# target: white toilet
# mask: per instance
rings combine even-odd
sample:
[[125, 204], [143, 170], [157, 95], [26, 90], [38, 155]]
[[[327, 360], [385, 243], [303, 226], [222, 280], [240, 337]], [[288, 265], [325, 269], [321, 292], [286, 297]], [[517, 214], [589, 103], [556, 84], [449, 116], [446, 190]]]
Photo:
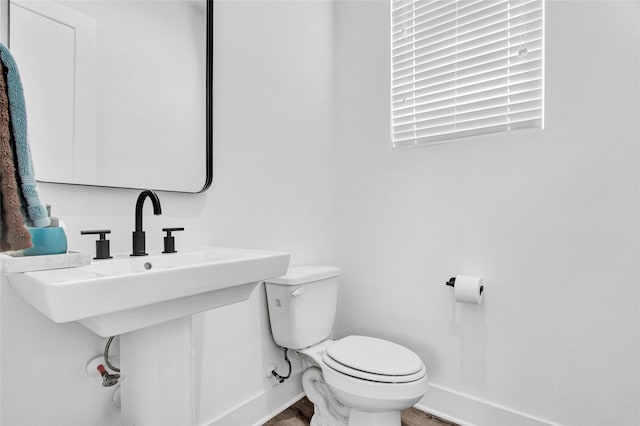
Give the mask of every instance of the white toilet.
[[266, 288], [271, 328], [275, 342], [279, 345], [296, 351], [312, 364], [303, 374], [302, 380], [305, 393], [314, 404], [315, 411], [311, 426], [330, 426], [339, 425], [360, 426], [400, 426], [400, 411], [410, 407], [423, 397], [428, 388], [428, 380], [424, 364], [416, 354], [403, 346], [385, 340], [363, 336], [349, 336], [336, 341], [329, 339], [334, 322], [336, 309], [339, 268], [324, 266], [302, 266], [289, 268], [287, 275], [266, 281]]

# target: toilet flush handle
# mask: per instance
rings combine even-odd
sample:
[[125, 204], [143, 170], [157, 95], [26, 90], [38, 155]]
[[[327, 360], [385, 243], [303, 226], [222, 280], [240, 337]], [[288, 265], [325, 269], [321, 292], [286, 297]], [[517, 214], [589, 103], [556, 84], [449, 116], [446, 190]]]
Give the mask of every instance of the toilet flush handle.
[[304, 294], [305, 291], [303, 287], [300, 287], [292, 291], [291, 295], [292, 297], [296, 297], [301, 295]]

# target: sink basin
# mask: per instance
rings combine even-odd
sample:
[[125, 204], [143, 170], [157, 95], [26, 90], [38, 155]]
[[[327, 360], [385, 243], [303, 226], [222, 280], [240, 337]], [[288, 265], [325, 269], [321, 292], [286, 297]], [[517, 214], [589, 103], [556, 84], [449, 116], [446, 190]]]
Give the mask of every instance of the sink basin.
[[143, 257], [117, 256], [113, 259], [95, 261], [88, 265], [79, 267], [12, 274], [7, 275], [10, 286], [39, 311], [53, 321], [60, 323], [78, 321], [99, 335], [106, 337], [125, 333], [221, 306], [246, 300], [257, 283], [263, 280], [286, 274], [289, 258], [289, 253], [215, 247], [208, 247], [171, 254], [153, 254]]

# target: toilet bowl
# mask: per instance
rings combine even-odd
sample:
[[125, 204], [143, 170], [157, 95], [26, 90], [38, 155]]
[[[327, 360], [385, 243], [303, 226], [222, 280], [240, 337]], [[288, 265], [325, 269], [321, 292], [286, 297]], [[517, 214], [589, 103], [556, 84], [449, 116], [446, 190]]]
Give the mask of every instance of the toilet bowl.
[[302, 375], [303, 390], [316, 407], [311, 426], [400, 426], [400, 411], [410, 407], [423, 397], [429, 387], [426, 369], [421, 359], [412, 351], [398, 344], [381, 339], [364, 336], [348, 336], [338, 340], [329, 339], [335, 316], [339, 269], [334, 267], [308, 266], [290, 268], [287, 275], [266, 282], [270, 321], [274, 339], [280, 346], [295, 350], [311, 365]]
[[[348, 336], [337, 341], [327, 340], [297, 352], [321, 369], [325, 383], [338, 401], [350, 409], [347, 424], [351, 426], [400, 425], [400, 411], [412, 406], [423, 397], [428, 388], [428, 380], [425, 367], [419, 357], [409, 350], [390, 341], [363, 336]], [[328, 405], [335, 411], [339, 411], [334, 403]], [[307, 393], [308, 388], [303, 377], [303, 385]]]

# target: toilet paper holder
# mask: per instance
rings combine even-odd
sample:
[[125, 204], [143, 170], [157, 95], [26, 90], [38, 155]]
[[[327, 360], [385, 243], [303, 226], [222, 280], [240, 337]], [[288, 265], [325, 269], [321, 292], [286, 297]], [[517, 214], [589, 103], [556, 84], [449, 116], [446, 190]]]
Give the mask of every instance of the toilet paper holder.
[[[453, 287], [455, 287], [455, 285], [456, 277], [451, 277], [445, 284], [445, 285]], [[482, 286], [484, 285], [480, 286], [480, 290], [479, 291], [481, 296], [483, 294], [484, 286]]]

